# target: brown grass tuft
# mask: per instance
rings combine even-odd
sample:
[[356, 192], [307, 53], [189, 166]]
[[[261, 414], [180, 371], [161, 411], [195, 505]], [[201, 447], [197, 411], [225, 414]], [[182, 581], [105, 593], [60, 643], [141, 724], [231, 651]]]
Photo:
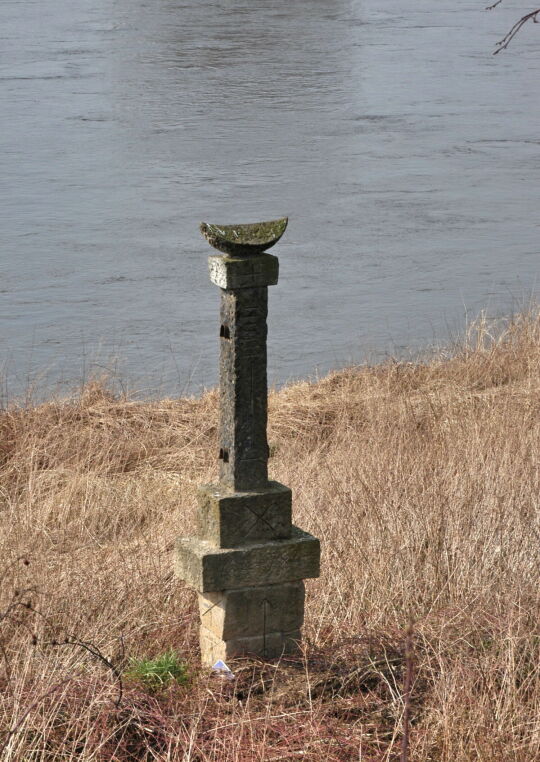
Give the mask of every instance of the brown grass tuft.
[[[214, 391], [201, 398], [140, 402], [114, 397], [102, 383], [87, 385], [76, 398], [7, 409], [0, 413], [0, 752], [3, 762], [170, 760], [185, 762], [247, 762], [251, 760], [398, 760], [402, 751], [405, 678], [412, 675], [408, 760], [420, 762], [528, 762], [540, 758], [540, 316], [532, 313], [493, 329], [484, 319], [472, 327], [461, 350], [420, 363], [393, 363], [334, 372], [320, 382], [301, 382], [270, 395], [271, 476], [293, 487], [295, 522], [322, 538], [322, 579], [309, 582], [304, 657], [271, 664], [239, 662], [236, 683], [223, 682], [198, 668], [196, 614], [193, 594], [172, 577], [174, 537], [192, 532], [196, 485], [215, 478], [217, 396]], [[173, 648], [188, 662], [192, 681], [152, 694], [139, 685], [126, 683], [120, 707], [115, 670], [124, 670], [128, 656], [152, 657]], [[79, 641], [89, 644], [104, 658], [94, 656]]]

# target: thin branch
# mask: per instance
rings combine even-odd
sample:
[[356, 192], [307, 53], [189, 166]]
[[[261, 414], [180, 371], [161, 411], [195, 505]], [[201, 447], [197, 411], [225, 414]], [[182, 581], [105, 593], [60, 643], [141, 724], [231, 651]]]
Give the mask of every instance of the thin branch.
[[13, 594], [11, 602], [8, 605], [0, 614], [0, 623], [5, 619], [10, 618], [15, 610], [21, 608], [28, 610], [34, 613], [39, 613], [34, 610], [30, 601], [24, 601], [19, 599], [31, 592], [35, 592], [33, 588], [28, 588], [22, 591], [17, 591]]
[[[18, 610], [41, 614], [33, 608], [32, 600], [23, 600], [31, 594], [35, 594], [36, 591], [34, 587], [29, 587], [22, 590], [18, 589], [14, 590], [10, 601], [4, 610], [0, 612], [0, 626], [6, 620], [10, 620], [20, 627], [24, 628], [34, 636], [32, 630], [24, 619], [20, 618], [16, 618], [15, 613]], [[5, 643], [0, 631], [0, 657], [4, 664], [6, 678], [9, 686], [11, 682], [11, 672]], [[25, 557], [20, 557], [7, 567], [7, 571], [16, 563], [21, 560], [26, 565], [30, 564]], [[0, 584], [3, 580], [7, 572], [5, 569], [4, 572], [0, 577]]]
[[[13, 616], [17, 610], [23, 610], [37, 615], [47, 622], [47, 616], [33, 606], [32, 600], [27, 597], [32, 593], [36, 593], [35, 588], [29, 587], [22, 590], [15, 590], [10, 601], [4, 610], [0, 612], [0, 624], [9, 619], [25, 629], [31, 634], [33, 646], [38, 644], [38, 638], [25, 620]], [[113, 673], [118, 685], [118, 694], [114, 704], [116, 708], [120, 707], [124, 691], [122, 673], [100, 650], [94, 643], [82, 640], [74, 635], [68, 635], [62, 641], [54, 640], [43, 645], [60, 646], [73, 646], [78, 647], [86, 651], [108, 668]], [[0, 656], [4, 663], [8, 685], [11, 680], [11, 671], [4, 642], [0, 635]], [[125, 656], [125, 646], [123, 636], [121, 636], [122, 660]], [[29, 563], [26, 558], [21, 557], [11, 564], [8, 569], [12, 567], [17, 561], [22, 560], [25, 565]], [[0, 582], [5, 576], [5, 570], [0, 577]]]
[[497, 47], [493, 54], [495, 55], [507, 48], [509, 44], [521, 29], [528, 21], [532, 21], [534, 23], [539, 23], [538, 17], [540, 14], [540, 8], [537, 9], [528, 13], [518, 20], [504, 37], [497, 43]]
[[400, 762], [408, 762], [408, 757], [410, 737], [411, 694], [412, 690], [414, 650], [413, 648], [414, 625], [411, 617], [406, 635], [405, 650], [405, 659], [406, 669], [404, 691], [403, 697], [404, 701], [403, 732]]
[[11, 691], [11, 671], [8, 657], [6, 649], [2, 640], [0, 638], [0, 653], [1, 653], [4, 665], [5, 673], [8, 685]]
[[35, 708], [45, 699], [54, 693], [73, 679], [71, 677], [63, 680], [39, 696], [24, 712], [12, 728], [7, 731], [6, 737], [0, 747], [0, 754], [3, 754], [11, 738], [18, 732], [25, 720], [32, 711]]
[[[85, 650], [107, 667], [113, 673], [118, 685], [118, 694], [116, 699], [113, 703], [116, 708], [120, 707], [122, 701], [124, 689], [121, 670], [115, 666], [110, 659], [105, 656], [96, 645], [90, 642], [84, 641], [74, 636], [68, 636], [62, 642], [56, 640], [43, 644], [57, 647], [62, 646], [74, 646]], [[121, 637], [122, 651], [124, 651], [124, 646], [123, 637]]]
[[22, 555], [16, 558], [10, 563], [5, 567], [0, 577], [0, 584], [2, 583], [7, 574], [18, 562], [22, 562], [24, 566], [29, 566], [30, 562], [26, 556]]

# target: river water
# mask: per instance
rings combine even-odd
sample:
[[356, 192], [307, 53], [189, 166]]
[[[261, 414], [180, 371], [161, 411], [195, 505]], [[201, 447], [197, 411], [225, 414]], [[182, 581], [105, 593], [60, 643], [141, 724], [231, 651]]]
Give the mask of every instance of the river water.
[[227, 224], [290, 215], [289, 230], [274, 251], [280, 258], [280, 284], [270, 290], [269, 379], [278, 384], [353, 362], [377, 359], [446, 340], [482, 308], [493, 315], [514, 309], [538, 292], [540, 161], [540, 31], [526, 27], [508, 52], [492, 57], [494, 43], [529, 5], [510, 0], [493, 12], [484, 12], [482, 0], [383, 0], [151, 0], [2, 0], [0, 7], [0, 319], [0, 365], [5, 399], [32, 389], [39, 397], [104, 372], [113, 375], [115, 382], [140, 395], [195, 393], [217, 381], [218, 289], [208, 281], [206, 258], [210, 250], [197, 231], [200, 220]]

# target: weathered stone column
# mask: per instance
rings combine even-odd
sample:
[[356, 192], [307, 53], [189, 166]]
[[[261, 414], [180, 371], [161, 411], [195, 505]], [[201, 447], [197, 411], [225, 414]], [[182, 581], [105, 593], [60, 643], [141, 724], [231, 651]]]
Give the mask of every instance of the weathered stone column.
[[210, 280], [221, 288], [220, 368], [219, 483], [200, 486], [199, 493], [198, 536], [191, 538], [181, 538], [178, 543], [177, 575], [198, 590], [201, 622], [200, 637], [203, 663], [212, 664], [217, 660], [250, 654], [271, 658], [296, 651], [300, 640], [304, 611], [304, 579], [319, 576], [319, 540], [291, 524], [291, 490], [285, 486], [268, 480], [267, 407], [267, 291], [278, 279], [278, 258], [264, 252], [282, 236], [287, 224], [287, 218], [270, 223], [230, 226], [201, 225], [201, 230], [208, 241], [226, 256], [209, 256]]

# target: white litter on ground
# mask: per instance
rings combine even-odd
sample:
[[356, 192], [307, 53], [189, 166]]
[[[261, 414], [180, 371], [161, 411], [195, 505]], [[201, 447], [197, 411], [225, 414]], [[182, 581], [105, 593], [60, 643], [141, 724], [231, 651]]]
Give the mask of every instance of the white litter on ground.
[[218, 660], [212, 667], [212, 671], [220, 676], [225, 678], [231, 680], [235, 679], [235, 675], [226, 664], [222, 660]]

